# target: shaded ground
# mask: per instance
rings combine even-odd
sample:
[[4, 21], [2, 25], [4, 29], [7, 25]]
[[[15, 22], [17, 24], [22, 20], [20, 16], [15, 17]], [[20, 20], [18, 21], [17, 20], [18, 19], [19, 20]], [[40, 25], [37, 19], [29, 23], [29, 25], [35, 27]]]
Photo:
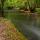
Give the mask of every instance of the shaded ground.
[[16, 26], [12, 24], [11, 21], [3, 18], [0, 18], [0, 40], [26, 40], [28, 39], [24, 36], [23, 35], [23, 34], [18, 31], [15, 27]]

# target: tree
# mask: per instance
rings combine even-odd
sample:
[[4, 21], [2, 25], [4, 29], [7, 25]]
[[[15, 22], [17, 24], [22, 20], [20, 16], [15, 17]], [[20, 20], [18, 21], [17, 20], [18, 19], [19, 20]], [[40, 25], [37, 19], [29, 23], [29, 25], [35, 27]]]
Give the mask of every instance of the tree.
[[40, 8], [40, 0], [35, 0], [36, 2], [36, 7], [39, 8]]
[[[31, 1], [31, 2], [29, 0], [27, 0], [29, 7], [30, 12], [34, 13], [36, 11], [35, 9], [36, 7], [35, 1], [33, 0], [33, 1]], [[29, 2], [30, 2], [30, 3]]]
[[4, 17], [4, 7], [3, 9], [5, 0], [1, 0], [1, 2], [2, 8], [1, 6], [2, 13], [1, 11], [2, 17]]

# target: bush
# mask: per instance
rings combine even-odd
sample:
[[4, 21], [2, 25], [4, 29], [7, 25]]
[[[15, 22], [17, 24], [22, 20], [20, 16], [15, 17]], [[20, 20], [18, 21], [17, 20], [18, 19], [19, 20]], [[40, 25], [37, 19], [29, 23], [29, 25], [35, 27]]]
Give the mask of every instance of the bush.
[[8, 6], [7, 9], [13, 9], [13, 6]]

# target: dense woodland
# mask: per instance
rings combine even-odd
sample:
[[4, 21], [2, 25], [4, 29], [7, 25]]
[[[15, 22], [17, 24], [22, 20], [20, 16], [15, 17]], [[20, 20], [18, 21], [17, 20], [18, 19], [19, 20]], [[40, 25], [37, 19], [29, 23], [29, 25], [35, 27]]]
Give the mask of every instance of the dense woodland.
[[[1, 13], [0, 14], [4, 15], [3, 14], [4, 11], [2, 10], [7, 9], [12, 9], [16, 8], [17, 9], [18, 8], [20, 10], [29, 11], [29, 9], [31, 13], [32, 12], [38, 11], [39, 13], [40, 9], [40, 0], [0, 0], [0, 11]], [[37, 9], [39, 10], [36, 10]]]
[[10, 7], [14, 7], [22, 9], [29, 9], [27, 8], [31, 9], [30, 8], [36, 9], [34, 8], [39, 8], [40, 6], [40, 0], [5, 0], [3, 1], [4, 5], [4, 8]]

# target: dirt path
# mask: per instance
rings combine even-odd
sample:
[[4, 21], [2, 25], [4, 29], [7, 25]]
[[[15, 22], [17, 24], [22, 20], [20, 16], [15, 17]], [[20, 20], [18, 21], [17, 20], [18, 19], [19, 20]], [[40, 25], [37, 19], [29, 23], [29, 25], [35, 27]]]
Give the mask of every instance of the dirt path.
[[5, 22], [6, 20], [5, 18], [3, 21], [3, 18], [0, 18], [0, 40], [5, 40], [5, 38], [3, 36], [4, 32], [6, 28], [7, 27]]
[[19, 32], [11, 22], [11, 21], [6, 19], [0, 18], [0, 40], [27, 40], [27, 38], [23, 36], [23, 34]]

